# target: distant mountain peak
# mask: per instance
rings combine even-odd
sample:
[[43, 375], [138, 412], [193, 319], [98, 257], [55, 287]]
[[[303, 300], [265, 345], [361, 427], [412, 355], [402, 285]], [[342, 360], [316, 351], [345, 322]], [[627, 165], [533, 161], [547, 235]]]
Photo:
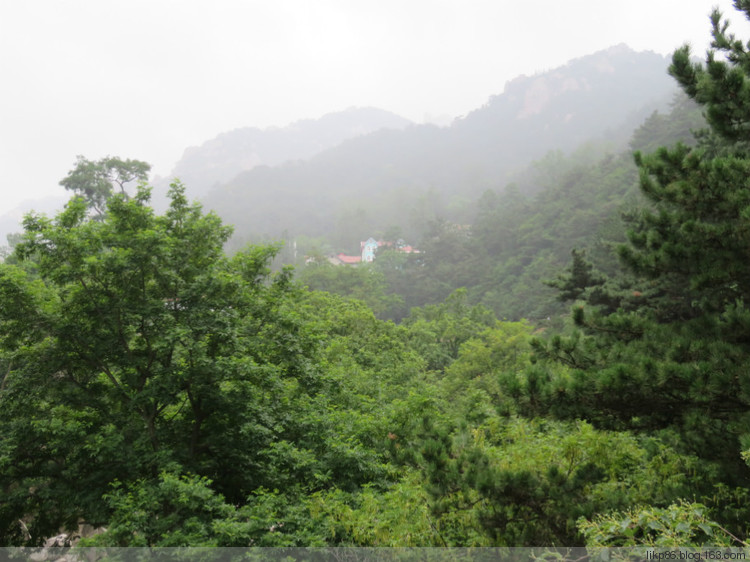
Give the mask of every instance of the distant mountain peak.
[[198, 146], [190, 147], [185, 150], [181, 159], [176, 165], [170, 177], [179, 177], [188, 187], [191, 197], [202, 197], [214, 184], [228, 181], [240, 173], [261, 165], [274, 166], [288, 161], [305, 160], [346, 140], [384, 129], [402, 129], [412, 124], [409, 120], [387, 111], [372, 107], [350, 107], [343, 111], [328, 113], [316, 119], [301, 119], [283, 127], [270, 127], [263, 129], [255, 127], [245, 127], [222, 133]]
[[619, 44], [612, 46], [601, 51], [598, 53], [605, 53], [613, 55], [617, 55], [629, 53], [633, 53], [637, 52], [625, 43], [619, 43]]
[[[557, 68], [529, 76], [521, 75], [506, 83], [503, 93], [492, 97], [486, 105], [466, 116], [465, 123], [475, 120], [491, 121], [526, 120], [533, 118], [546, 120], [551, 125], [550, 120], [563, 119], [563, 122], [570, 122], [573, 116], [600, 111], [606, 115], [606, 108], [601, 107], [602, 101], [610, 97], [613, 110], [628, 107], [628, 92], [636, 89], [653, 91], [653, 99], [659, 98], [674, 89], [674, 83], [667, 74], [668, 58], [651, 51], [637, 52], [623, 42], [597, 52], [574, 59]], [[596, 100], [597, 107], [587, 107], [586, 99]], [[634, 95], [633, 100], [642, 99]], [[555, 115], [547, 115], [550, 110]]]
[[610, 73], [614, 72], [614, 65], [616, 61], [625, 58], [632, 60], [640, 59], [644, 56], [666, 61], [667, 57], [657, 54], [652, 51], [636, 51], [623, 42], [610, 47], [579, 57], [572, 59], [560, 67], [531, 75], [522, 74], [506, 82], [504, 92], [518, 88], [527, 83], [549, 75], [560, 75], [578, 67], [592, 67], [601, 72]]
[[[668, 60], [654, 53], [636, 52], [625, 45], [615, 46], [573, 61], [549, 71], [511, 81], [503, 94], [492, 97], [487, 104], [444, 128], [428, 125], [414, 125], [352, 137], [293, 165], [262, 166], [243, 172], [213, 189], [203, 202], [230, 223], [237, 225], [237, 236], [246, 240], [302, 234], [320, 236], [343, 230], [376, 232], [392, 225], [410, 225], [433, 213], [437, 216], [455, 203], [506, 183], [529, 162], [551, 151], [571, 152], [585, 142], [605, 142], [611, 146], [626, 146], [633, 129], [656, 109], [667, 106], [677, 87], [667, 73]], [[285, 128], [261, 137], [265, 147], [298, 139], [306, 130], [342, 120], [351, 135], [350, 113], [364, 114], [373, 109], [351, 109], [314, 120], [296, 122], [294, 136]], [[386, 208], [399, 210], [387, 219]]]

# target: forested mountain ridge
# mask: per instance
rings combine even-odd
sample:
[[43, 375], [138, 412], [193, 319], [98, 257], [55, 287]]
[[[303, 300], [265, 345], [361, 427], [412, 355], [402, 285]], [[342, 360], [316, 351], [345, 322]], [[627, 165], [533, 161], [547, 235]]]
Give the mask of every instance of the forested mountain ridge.
[[637, 189], [638, 171], [632, 156], [632, 150], [648, 151], [659, 146], [695, 142], [692, 131], [706, 127], [700, 108], [685, 96], [677, 95], [666, 113], [654, 112], [632, 134], [626, 150], [614, 144], [584, 144], [568, 155], [559, 151], [551, 152], [514, 175], [515, 182], [501, 189], [488, 189], [472, 201], [462, 229], [446, 219], [428, 220], [413, 239], [422, 253], [411, 256], [382, 252], [364, 274], [318, 264], [298, 267], [298, 276], [313, 288], [363, 298], [383, 317], [399, 320], [409, 314], [410, 308], [440, 302], [456, 289], [467, 288], [470, 302], [484, 304], [502, 318], [513, 320], [527, 319], [538, 322], [563, 314], [568, 308], [556, 298], [556, 290], [546, 286], [570, 260], [572, 249], [588, 250], [610, 274], [618, 267], [611, 254], [611, 245], [624, 241], [625, 228], [621, 215], [642, 204]]
[[572, 150], [584, 139], [605, 137], [624, 144], [632, 131], [653, 109], [666, 105], [675, 87], [666, 73], [667, 59], [652, 53], [636, 53], [622, 46], [576, 60], [556, 70], [509, 83], [506, 93], [491, 98], [487, 104], [444, 128], [418, 124], [402, 130], [385, 130], [347, 141], [306, 161], [247, 171], [215, 189], [205, 198], [205, 205], [236, 226], [236, 238], [244, 241], [286, 235], [325, 236], [337, 246], [367, 238], [373, 232], [398, 224], [409, 236], [412, 222], [439, 215], [458, 221], [467, 203], [487, 189], [500, 188], [532, 159], [540, 157], [551, 149]]
[[374, 108], [350, 108], [343, 111], [327, 114], [317, 119], [302, 119], [284, 127], [271, 127], [264, 129], [246, 127], [223, 133], [199, 146], [187, 148], [170, 175], [180, 178], [188, 187], [190, 197], [199, 198], [205, 195], [213, 185], [228, 181], [241, 172], [257, 166], [275, 166], [288, 161], [305, 160], [324, 150], [335, 146], [346, 140], [383, 129], [402, 129], [411, 124], [409, 120], [386, 111]]
[[[373, 108], [353, 108], [314, 119], [305, 119], [284, 127], [264, 129], [246, 127], [223, 133], [197, 147], [188, 148], [169, 176], [181, 178], [191, 197], [205, 197], [206, 205], [236, 227], [233, 248], [247, 241], [295, 236], [324, 236], [341, 251], [357, 244], [359, 239], [398, 224], [406, 236], [413, 236], [437, 215], [458, 221], [476, 196], [486, 189], [499, 189], [531, 160], [550, 150], [570, 151], [589, 138], [606, 136], [607, 142], [624, 143], [643, 118], [654, 109], [665, 105], [674, 86], [666, 74], [666, 58], [650, 52], [637, 53], [621, 45], [575, 60], [558, 69], [509, 81], [504, 93], [490, 97], [487, 104], [456, 120], [451, 127], [417, 126], [389, 112]], [[164, 210], [169, 179], [155, 178], [153, 203], [156, 209]], [[15, 215], [5, 232], [14, 232]]]

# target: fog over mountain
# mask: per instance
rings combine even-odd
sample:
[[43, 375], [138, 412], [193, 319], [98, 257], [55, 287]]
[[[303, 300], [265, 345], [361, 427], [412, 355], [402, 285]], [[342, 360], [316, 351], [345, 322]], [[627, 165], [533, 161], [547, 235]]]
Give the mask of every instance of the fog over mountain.
[[[455, 124], [454, 133], [469, 152], [474, 153], [477, 160], [503, 161], [502, 172], [507, 163], [537, 157], [548, 150], [556, 149], [569, 150], [594, 137], [613, 133], [624, 124], [645, 117], [648, 108], [659, 106], [675, 89], [674, 80], [666, 73], [670, 58], [649, 51], [635, 52], [623, 44], [574, 60], [559, 68], [532, 76], [521, 76], [507, 83], [502, 94], [491, 97], [485, 106], [472, 112]], [[631, 131], [620, 131], [622, 141]]]
[[[403, 228], [419, 214], [450, 214], [458, 205], [489, 188], [500, 188], [530, 161], [552, 150], [571, 151], [585, 141], [594, 139], [622, 146], [632, 132], [654, 109], [666, 106], [676, 88], [667, 73], [668, 58], [651, 52], [636, 52], [622, 44], [609, 49], [571, 61], [563, 67], [529, 77], [521, 76], [507, 84], [504, 93], [491, 97], [487, 103], [445, 128], [428, 125], [413, 125], [405, 128], [384, 130], [350, 139], [305, 161], [289, 161], [280, 165], [253, 168], [212, 189], [204, 203], [234, 225], [239, 239], [275, 238], [283, 235], [330, 235], [338, 224], [356, 222], [362, 235], [397, 224]], [[259, 150], [226, 145], [222, 155], [236, 154], [235, 168], [253, 157]], [[383, 208], [391, 209], [386, 218]]]
[[303, 118], [315, 118], [353, 106], [382, 108], [413, 121], [449, 125], [452, 119], [467, 115], [521, 74], [534, 75], [618, 43], [668, 56], [686, 42], [699, 57], [709, 45], [708, 15], [716, 5], [740, 32], [750, 24], [732, 8], [732, 0], [659, 1], [629, 0], [562, 2], [434, 1], [422, 0], [363, 3], [338, 0], [267, 2], [221, 2], [209, 6], [196, 0], [182, 0], [179, 10], [170, 2], [77, 0], [72, 4], [41, 0], [39, 2], [0, 2], [0, 43], [9, 55], [0, 60], [5, 87], [0, 108], [0, 161], [6, 183], [0, 205], [2, 215], [26, 200], [59, 194], [58, 182], [72, 168], [79, 154], [93, 161], [110, 155], [150, 162], [154, 175], [169, 176], [187, 146], [198, 146], [221, 133], [244, 127], [281, 127]]
[[284, 162], [307, 159], [324, 150], [335, 146], [348, 139], [383, 129], [403, 129], [413, 122], [394, 114], [377, 108], [350, 108], [344, 111], [327, 114], [318, 119], [302, 119], [287, 126], [266, 128], [246, 127], [223, 133], [197, 147], [188, 147], [170, 175], [179, 178], [187, 187], [191, 196], [198, 197], [205, 195], [211, 186], [228, 181], [243, 171], [249, 170], [259, 165], [275, 166]]
[[[676, 87], [666, 71], [669, 58], [652, 52], [636, 52], [623, 44], [574, 60], [561, 67], [529, 76], [521, 75], [507, 83], [502, 93], [490, 97], [487, 103], [447, 126], [419, 125], [390, 112], [375, 108], [352, 108], [313, 119], [302, 119], [284, 127], [244, 127], [223, 133], [199, 146], [188, 147], [168, 178], [154, 178], [154, 207], [161, 209], [170, 179], [177, 176], [187, 187], [190, 198], [200, 198], [236, 229], [235, 243], [300, 234], [315, 236], [326, 234], [343, 244], [354, 228], [364, 235], [397, 223], [408, 229], [407, 224], [437, 214], [448, 215], [485, 188], [501, 188], [530, 161], [552, 150], [568, 151], [593, 138], [624, 144], [632, 130], [652, 111], [667, 104]], [[26, 204], [0, 217], [1, 235], [20, 230], [18, 218], [32, 207]], [[39, 201], [34, 207], [49, 212], [61, 200], [57, 197], [54, 205]]]

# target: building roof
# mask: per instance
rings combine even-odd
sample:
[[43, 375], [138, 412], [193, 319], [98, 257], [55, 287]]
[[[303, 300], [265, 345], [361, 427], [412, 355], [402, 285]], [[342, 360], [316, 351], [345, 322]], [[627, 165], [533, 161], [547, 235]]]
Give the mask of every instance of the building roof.
[[343, 264], [355, 264], [361, 262], [361, 256], [351, 256], [343, 254], [344, 253], [340, 253], [336, 256]]

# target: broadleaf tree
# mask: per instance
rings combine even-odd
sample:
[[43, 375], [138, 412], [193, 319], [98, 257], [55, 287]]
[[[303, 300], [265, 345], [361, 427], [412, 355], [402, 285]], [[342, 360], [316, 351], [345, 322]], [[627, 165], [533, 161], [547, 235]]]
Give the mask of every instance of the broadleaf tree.
[[[297, 290], [286, 270], [271, 276], [269, 265], [277, 247], [254, 247], [227, 258], [222, 247], [232, 231], [214, 215], [187, 201], [181, 184], [171, 186], [171, 207], [160, 217], [149, 206], [149, 188], [140, 188], [132, 199], [118, 193], [110, 198], [101, 221], [89, 219], [86, 200], [74, 197], [55, 219], [32, 215], [25, 218], [25, 234], [15, 251], [21, 265], [0, 264], [0, 355], [3, 373], [0, 395], [0, 544], [37, 543], [83, 521], [96, 525], [106, 524], [112, 513], [104, 497], [113, 486], [152, 485], [164, 473], [209, 479], [215, 491], [237, 506], [259, 490], [283, 489], [285, 494], [335, 483], [321, 481], [317, 475], [326, 473], [323, 458], [333, 437], [311, 424], [310, 419], [324, 419], [323, 412], [304, 414], [317, 406], [313, 398], [323, 385], [315, 359], [317, 342], [308, 336], [290, 312]], [[20, 266], [30, 261], [36, 266], [27, 271]]]
[[134, 182], [146, 182], [151, 167], [148, 163], [141, 161], [108, 156], [97, 161], [90, 160], [78, 155], [76, 165], [60, 183], [65, 189], [85, 198], [89, 207], [98, 217], [104, 213], [108, 200], [116, 193], [120, 193], [127, 198], [126, 184]]

